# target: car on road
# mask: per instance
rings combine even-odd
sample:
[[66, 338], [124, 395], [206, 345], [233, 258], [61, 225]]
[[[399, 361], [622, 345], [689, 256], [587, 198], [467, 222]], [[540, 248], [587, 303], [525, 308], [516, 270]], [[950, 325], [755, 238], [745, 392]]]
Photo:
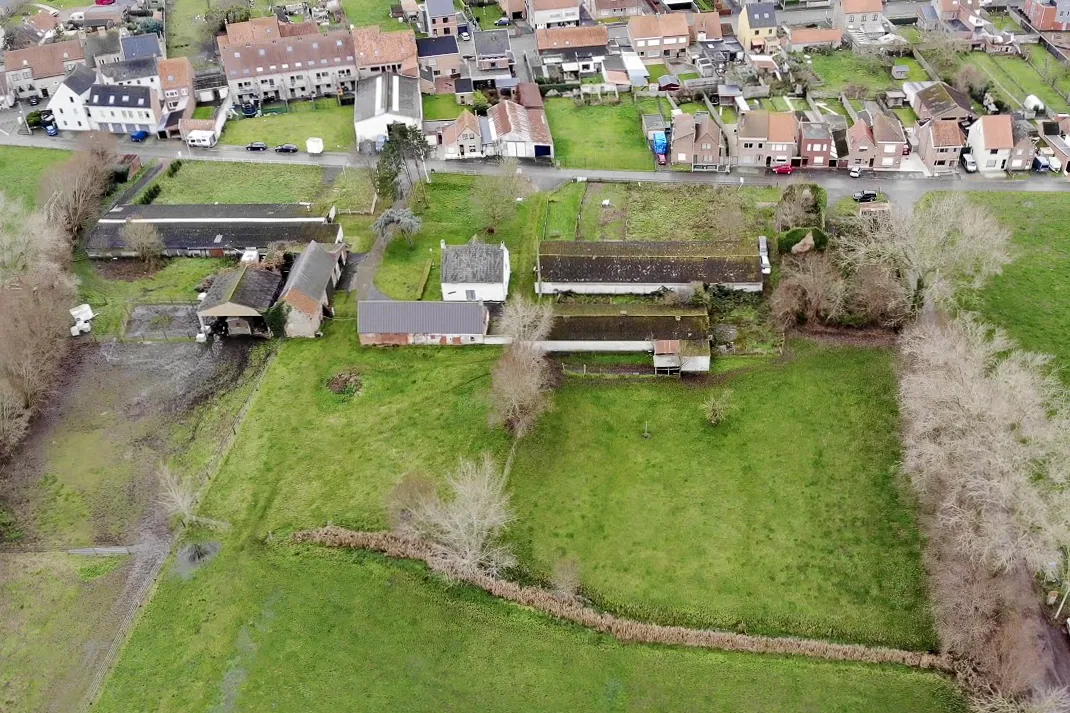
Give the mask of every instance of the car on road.
[[47, 135], [51, 137], [58, 136], [59, 132], [55, 124], [52, 123], [45, 125], [45, 130]]
[[780, 175], [788, 175], [792, 174], [795, 170], [795, 168], [788, 164], [784, 164], [780, 165], [774, 166], [771, 169], [773, 173]]
[[857, 178], [861, 176], [862, 168], [858, 166], [850, 168], [849, 174], [851, 178]]
[[296, 145], [292, 144], [283, 144], [275, 147], [274, 150], [277, 153], [296, 153], [300, 150]]
[[503, 27], [509, 25], [509, 18], [503, 17], [498, 19], [494, 21], [494, 26]]
[[99, 6], [105, 6], [114, 4], [116, 0], [95, 0], [95, 4]]
[[35, 96], [32, 96], [27, 99], [28, 103], [32, 106], [38, 106], [40, 102], [39, 98]]
[[268, 150], [268, 145], [264, 142], [251, 142], [244, 147], [248, 151], [264, 151]]
[[142, 142], [149, 137], [149, 133], [144, 130], [140, 130], [134, 132], [130, 134], [130, 140], [133, 142]]
[[856, 202], [863, 203], [876, 201], [878, 197], [878, 193], [873, 190], [863, 190], [854, 193], [852, 197]]

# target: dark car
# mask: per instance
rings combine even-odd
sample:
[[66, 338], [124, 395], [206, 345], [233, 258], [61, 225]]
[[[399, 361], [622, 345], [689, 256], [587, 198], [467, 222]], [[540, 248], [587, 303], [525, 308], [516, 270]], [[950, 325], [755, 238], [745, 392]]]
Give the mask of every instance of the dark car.
[[872, 190], [863, 190], [854, 193], [852, 197], [857, 202], [863, 203], [876, 201], [878, 196], [877, 192]]
[[772, 172], [776, 174], [783, 175], [789, 175], [794, 172], [795, 168], [787, 164], [783, 164], [772, 167]]
[[497, 26], [508, 26], [510, 22], [508, 18], [502, 17], [495, 20], [494, 25]]
[[297, 146], [293, 144], [284, 144], [277, 146], [273, 149], [277, 153], [297, 153], [299, 150]]
[[248, 151], [264, 151], [268, 150], [267, 144], [263, 142], [252, 142], [247, 144], [245, 148]]
[[39, 98], [35, 96], [32, 96], [28, 98], [28, 103], [32, 106], [38, 106], [40, 102]]
[[139, 130], [134, 132], [130, 134], [130, 140], [133, 142], [142, 142], [149, 137], [149, 133], [143, 130]]

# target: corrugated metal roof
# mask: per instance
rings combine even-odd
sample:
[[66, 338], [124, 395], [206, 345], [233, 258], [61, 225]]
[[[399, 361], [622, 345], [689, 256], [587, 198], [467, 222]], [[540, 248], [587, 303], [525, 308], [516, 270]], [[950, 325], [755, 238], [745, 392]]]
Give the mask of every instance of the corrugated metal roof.
[[462, 335], [485, 335], [488, 309], [480, 302], [372, 301], [360, 301], [358, 305], [358, 333], [367, 334], [439, 334]]

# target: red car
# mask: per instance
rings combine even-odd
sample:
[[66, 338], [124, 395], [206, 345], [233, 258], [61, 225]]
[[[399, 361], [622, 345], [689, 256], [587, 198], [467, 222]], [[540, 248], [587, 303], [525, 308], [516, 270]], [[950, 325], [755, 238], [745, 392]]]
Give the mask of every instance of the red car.
[[786, 164], [774, 166], [771, 169], [773, 173], [783, 175], [789, 175], [794, 172], [795, 168], [790, 165]]
[[111, 5], [115, 3], [115, 0], [95, 0], [95, 4], [101, 6]]

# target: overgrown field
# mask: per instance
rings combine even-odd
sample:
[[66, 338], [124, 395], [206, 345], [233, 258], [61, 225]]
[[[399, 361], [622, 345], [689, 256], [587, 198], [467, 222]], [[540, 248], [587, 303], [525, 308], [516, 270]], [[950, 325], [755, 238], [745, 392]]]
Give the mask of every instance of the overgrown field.
[[[547, 577], [560, 557], [577, 559], [594, 600], [638, 618], [768, 633], [785, 633], [924, 649], [935, 645], [919, 554], [920, 546], [910, 505], [901, 499], [894, 474], [897, 457], [895, 381], [889, 352], [866, 349], [819, 348], [805, 342], [792, 342], [788, 363], [730, 376], [724, 384], [707, 388], [661, 381], [609, 382], [572, 379], [555, 394], [553, 410], [518, 450], [511, 481], [519, 521], [512, 536], [526, 561]], [[724, 387], [733, 390], [734, 407], [728, 421], [714, 429], [703, 418], [702, 401]]]
[[214, 203], [289, 203], [314, 200], [321, 190], [323, 183], [323, 169], [317, 166], [290, 166], [278, 164], [253, 164], [206, 161], [185, 161], [173, 176], [162, 174], [157, 183], [162, 189], [159, 196], [152, 202], [162, 204]]

